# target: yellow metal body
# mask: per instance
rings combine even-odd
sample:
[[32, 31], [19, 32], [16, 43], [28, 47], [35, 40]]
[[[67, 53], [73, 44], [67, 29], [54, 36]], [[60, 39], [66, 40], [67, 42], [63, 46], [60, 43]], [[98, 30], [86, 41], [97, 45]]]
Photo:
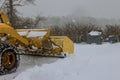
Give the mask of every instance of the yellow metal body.
[[0, 18], [1, 22], [11, 26], [10, 22], [8, 18], [4, 12], [0, 12]]
[[[18, 29], [16, 30], [10, 26], [10, 24], [9, 20], [6, 15], [2, 12], [0, 12], [0, 18], [2, 23], [0, 23], [0, 34], [7, 34], [8, 39], [7, 41], [13, 44], [17, 47], [22, 46], [23, 48], [27, 48], [26, 49], [25, 53], [36, 54], [40, 53], [44, 54], [42, 53], [55, 54], [67, 53], [71, 54], [74, 53], [74, 44], [72, 40], [71, 40], [66, 36], [50, 36], [50, 29]], [[41, 33], [45, 33], [42, 35], [41, 37]], [[2, 36], [0, 35], [0, 37], [4, 37]]]
[[[35, 47], [40, 48], [42, 47], [42, 41], [47, 40], [49, 37], [50, 36], [50, 30], [49, 29], [45, 29], [43, 30], [43, 29], [32, 29], [32, 30], [31, 29], [17, 29], [16, 31], [17, 31], [17, 33], [19, 33], [20, 36], [23, 36], [24, 38], [27, 39], [28, 42], [29, 42], [29, 45], [32, 45], [35, 46]], [[39, 34], [43, 32], [47, 32], [43, 36], [38, 35]], [[33, 33], [34, 35], [32, 36], [30, 34]], [[35, 34], [37, 34], [35, 35]], [[21, 33], [22, 33], [22, 34]], [[36, 36], [37, 35], [37, 36]]]
[[71, 54], [75, 53], [74, 52], [74, 45], [73, 41], [66, 36], [50, 36], [51, 40], [56, 44], [62, 47], [64, 53], [65, 52]]
[[29, 45], [28, 41], [18, 34], [15, 30], [16, 29], [14, 29], [8, 25], [4, 24], [0, 24], [0, 33], [3, 34], [9, 34], [7, 35], [13, 37], [26, 45]]
[[[42, 43], [42, 41], [46, 40], [46, 39], [50, 38], [53, 43], [54, 41], [54, 44], [61, 47], [64, 53], [65, 52], [70, 54], [74, 53], [74, 45], [73, 41], [66, 36], [50, 36], [50, 29], [42, 30], [44, 29], [36, 29], [32, 30], [28, 29], [18, 29], [17, 32], [26, 32], [26, 35], [23, 36], [27, 36], [28, 35], [30, 31], [37, 32], [46, 32], [46, 34], [41, 38], [35, 38], [37, 37], [33, 38], [32, 36], [32, 41], [34, 44], [32, 45], [36, 45], [35, 47], [42, 47]], [[40, 45], [41, 45], [41, 46], [37, 46], [38, 45]]]

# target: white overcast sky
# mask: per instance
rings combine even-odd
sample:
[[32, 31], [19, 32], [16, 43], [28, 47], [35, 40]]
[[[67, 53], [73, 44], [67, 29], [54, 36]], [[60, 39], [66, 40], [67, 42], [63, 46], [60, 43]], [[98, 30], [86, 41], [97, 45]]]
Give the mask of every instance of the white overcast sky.
[[22, 15], [29, 16], [35, 16], [41, 14], [39, 15], [50, 16], [63, 16], [70, 15], [85, 16], [90, 16], [100, 18], [115, 18], [119, 19], [120, 17], [120, 0], [36, 0], [35, 4], [37, 5], [28, 5], [22, 8], [19, 8], [19, 11], [24, 14]]

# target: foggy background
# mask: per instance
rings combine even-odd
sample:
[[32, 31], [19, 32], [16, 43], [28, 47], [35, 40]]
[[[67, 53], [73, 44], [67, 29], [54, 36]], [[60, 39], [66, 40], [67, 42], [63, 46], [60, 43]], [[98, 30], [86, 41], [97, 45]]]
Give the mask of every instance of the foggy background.
[[120, 9], [119, 11], [120, 4], [120, 0], [36, 0], [35, 5], [27, 5], [23, 7], [21, 7], [20, 6], [19, 11], [25, 15], [23, 16], [31, 16], [31, 17], [39, 14], [43, 16], [66, 16], [70, 15], [75, 16], [88, 16], [98, 18], [103, 18], [112, 19], [110, 18], [119, 19], [120, 17]]
[[[15, 28], [35, 29], [50, 28], [51, 32], [51, 35], [64, 36], [64, 35], [69, 37], [75, 42], [86, 42], [88, 33], [92, 31], [98, 31], [103, 33], [102, 36], [104, 37], [104, 41], [106, 41], [106, 38], [109, 38], [109, 36], [112, 36], [117, 38], [117, 40], [120, 36], [120, 9], [119, 11], [120, 3], [119, 5], [120, 1], [118, 0], [33, 0], [35, 1], [34, 5], [30, 4], [23, 4], [23, 6], [17, 6], [13, 7], [19, 12], [16, 12], [17, 16], [17, 18], [14, 14], [15, 18], [11, 17], [11, 19], [13, 18]], [[15, 8], [17, 7], [17, 9]], [[74, 31], [74, 35], [73, 33]], [[120, 41], [119, 39], [118, 41]]]

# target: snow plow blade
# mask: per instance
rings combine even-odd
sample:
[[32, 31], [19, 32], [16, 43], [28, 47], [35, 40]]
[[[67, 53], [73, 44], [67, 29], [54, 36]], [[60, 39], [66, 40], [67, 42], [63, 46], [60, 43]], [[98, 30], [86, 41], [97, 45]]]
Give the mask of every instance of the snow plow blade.
[[61, 46], [64, 53], [73, 54], [74, 52], [74, 44], [72, 40], [66, 36], [50, 36], [50, 38], [53, 42], [59, 46]]
[[24, 48], [20, 50], [20, 47], [18, 47], [18, 50], [21, 51], [21, 55], [34, 55], [39, 56], [50, 57], [54, 57], [52, 56], [57, 57], [66, 57], [66, 54], [73, 54], [74, 52], [74, 45], [73, 41], [66, 36], [50, 36], [50, 29], [18, 29], [17, 31], [19, 34], [27, 39], [29, 43], [29, 47], [27, 47], [26, 50], [22, 50], [26, 48], [25, 47], [20, 44], [18, 45], [20, 45]]

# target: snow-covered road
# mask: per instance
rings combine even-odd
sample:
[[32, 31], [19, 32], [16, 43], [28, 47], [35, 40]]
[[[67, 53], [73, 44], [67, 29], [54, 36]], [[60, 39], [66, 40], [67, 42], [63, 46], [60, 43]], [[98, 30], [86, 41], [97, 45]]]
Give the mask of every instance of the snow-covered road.
[[20, 67], [19, 65], [17, 72], [14, 73], [1, 76], [0, 75], [0, 80], [13, 80], [17, 75], [26, 70], [30, 68], [33, 68], [35, 66], [41, 66], [45, 64], [48, 64], [53, 63], [57, 60], [59, 59], [57, 58], [46, 57], [48, 58], [44, 57], [36, 56], [27, 56], [23, 55], [25, 56], [21, 55], [20, 63]]
[[[120, 75], [119, 77], [120, 71], [120, 43], [114, 44], [105, 43], [101, 45], [90, 44], [92, 45], [82, 44], [75, 44], [75, 53], [74, 55], [70, 55], [66, 58], [62, 59], [48, 58], [35, 58], [28, 56], [24, 56], [22, 57], [24, 61], [21, 60], [22, 62], [20, 67], [17, 72], [9, 75], [3, 76], [0, 77], [0, 80], [8, 80], [12, 79], [13, 78], [15, 80], [120, 80]], [[31, 59], [32, 58], [34, 59]], [[10, 76], [10, 79], [9, 78]]]

